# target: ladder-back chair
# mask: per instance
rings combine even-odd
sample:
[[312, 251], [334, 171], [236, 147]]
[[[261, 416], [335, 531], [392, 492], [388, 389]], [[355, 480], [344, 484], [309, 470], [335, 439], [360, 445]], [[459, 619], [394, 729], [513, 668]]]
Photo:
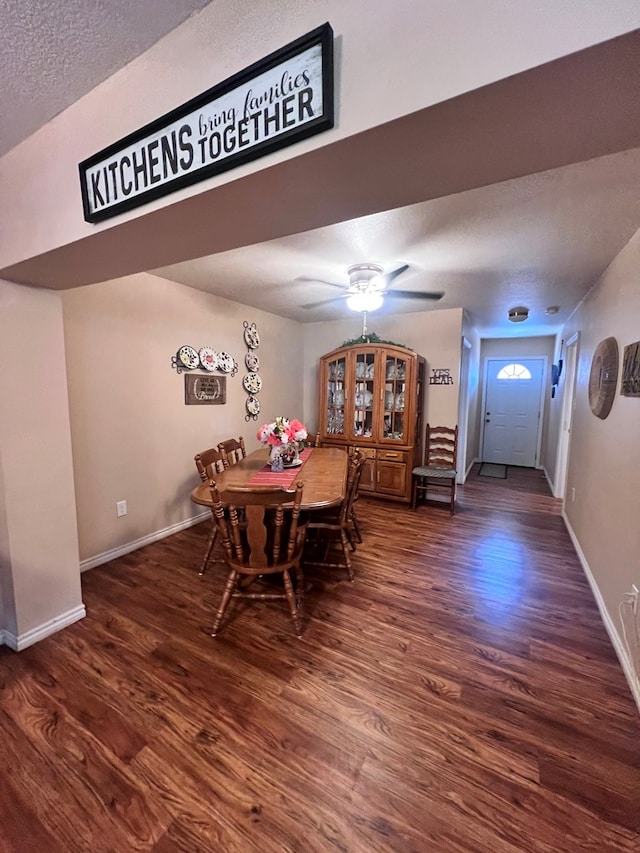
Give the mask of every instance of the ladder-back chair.
[[[349, 551], [355, 551], [356, 548], [352, 532], [355, 527], [353, 505], [357, 493], [365, 458], [357, 448], [351, 457], [348, 470], [345, 496], [340, 505], [332, 509], [311, 513], [307, 531], [314, 532], [313, 537], [309, 537], [309, 558], [304, 560], [306, 564], [327, 567], [342, 567], [347, 569], [349, 580], [353, 581], [355, 577]], [[342, 548], [343, 564], [331, 561], [329, 557], [331, 545], [339, 542]], [[316, 556], [320, 546], [324, 546], [324, 553], [321, 559]]]
[[451, 428], [440, 426], [431, 426], [427, 424], [426, 428], [424, 465], [416, 467], [412, 470], [412, 507], [416, 509], [419, 497], [428, 500], [428, 492], [440, 493], [444, 492], [448, 499], [450, 514], [453, 515], [455, 510], [458, 426]]
[[244, 440], [241, 435], [238, 439], [232, 438], [226, 440], [218, 443], [217, 447], [218, 451], [222, 453], [224, 468], [226, 469], [236, 464], [242, 459], [246, 457], [246, 452]]
[[[195, 463], [202, 482], [208, 482], [215, 479], [217, 473], [221, 473], [224, 469], [223, 458], [222, 453], [216, 448], [211, 448], [197, 454], [194, 458]], [[212, 525], [206, 554], [199, 572], [200, 577], [204, 574], [208, 565], [211, 560], [217, 537], [218, 530], [214, 515], [212, 510]]]
[[[219, 494], [214, 480], [210, 485], [214, 513], [229, 573], [219, 608], [214, 621], [212, 636], [216, 636], [232, 598], [243, 598], [257, 600], [287, 599], [296, 635], [301, 636], [304, 581], [301, 565], [301, 558], [306, 531], [304, 524], [300, 522], [300, 509], [303, 491], [302, 482], [290, 490], [277, 486], [230, 486]], [[285, 591], [276, 591], [273, 585], [266, 590], [256, 591], [253, 584], [262, 577], [281, 573]]]

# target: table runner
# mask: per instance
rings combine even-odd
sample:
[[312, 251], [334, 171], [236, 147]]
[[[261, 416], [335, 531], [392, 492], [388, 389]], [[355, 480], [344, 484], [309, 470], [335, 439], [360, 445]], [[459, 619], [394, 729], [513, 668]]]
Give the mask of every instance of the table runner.
[[286, 468], [280, 472], [272, 472], [269, 462], [261, 469], [252, 475], [248, 481], [248, 485], [277, 485], [285, 488], [289, 488], [293, 482], [299, 478], [300, 473], [314, 448], [305, 448], [300, 454], [303, 465], [292, 468]]

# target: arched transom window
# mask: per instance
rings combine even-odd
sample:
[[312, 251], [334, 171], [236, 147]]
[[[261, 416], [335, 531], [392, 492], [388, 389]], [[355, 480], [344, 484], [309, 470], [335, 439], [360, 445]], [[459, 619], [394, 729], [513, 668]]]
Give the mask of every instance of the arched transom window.
[[528, 368], [520, 364], [513, 363], [508, 365], [507, 365], [500, 370], [497, 376], [498, 380], [507, 379], [515, 379], [530, 380], [532, 377]]

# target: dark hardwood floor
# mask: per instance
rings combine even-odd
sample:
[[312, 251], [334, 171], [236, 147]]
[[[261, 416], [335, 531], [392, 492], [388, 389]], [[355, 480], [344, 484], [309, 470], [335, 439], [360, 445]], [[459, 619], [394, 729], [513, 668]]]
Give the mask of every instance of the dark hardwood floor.
[[640, 719], [560, 516], [540, 472], [511, 468], [506, 481], [472, 476], [460, 492], [457, 514], [423, 505], [418, 509], [360, 499], [358, 506], [365, 541], [353, 558], [356, 580], [350, 585], [345, 571], [309, 571], [304, 637], [297, 639], [283, 602], [238, 604], [216, 640], [207, 635], [224, 584], [218, 564], [200, 580], [197, 573], [209, 534], [206, 523], [83, 574], [87, 618], [19, 654], [0, 647], [0, 850], [4, 852], [169, 851], [277, 851], [371, 853], [390, 851], [497, 853], [512, 851], [640, 851]]

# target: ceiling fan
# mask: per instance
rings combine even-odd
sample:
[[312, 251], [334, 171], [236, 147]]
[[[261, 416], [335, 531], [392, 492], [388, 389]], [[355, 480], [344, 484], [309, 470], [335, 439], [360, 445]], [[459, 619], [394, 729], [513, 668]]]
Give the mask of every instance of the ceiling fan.
[[339, 296], [303, 305], [303, 309], [311, 309], [346, 299], [347, 306], [356, 311], [366, 312], [375, 310], [383, 304], [385, 298], [399, 299], [408, 298], [426, 301], [435, 301], [440, 299], [444, 296], [444, 292], [425, 292], [389, 289], [392, 282], [409, 268], [409, 264], [403, 264], [386, 273], [381, 265], [371, 263], [359, 263], [351, 266], [346, 270], [350, 282], [346, 284], [314, 279], [330, 286], [341, 288], [344, 292]]

